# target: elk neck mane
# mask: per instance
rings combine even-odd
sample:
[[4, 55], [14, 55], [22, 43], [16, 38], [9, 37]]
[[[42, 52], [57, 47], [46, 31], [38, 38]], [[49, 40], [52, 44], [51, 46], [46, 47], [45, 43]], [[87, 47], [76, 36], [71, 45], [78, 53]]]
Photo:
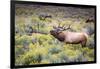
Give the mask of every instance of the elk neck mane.
[[60, 33], [55, 36], [53, 36], [59, 40], [59, 41], [63, 42], [65, 39], [65, 34], [62, 32]]

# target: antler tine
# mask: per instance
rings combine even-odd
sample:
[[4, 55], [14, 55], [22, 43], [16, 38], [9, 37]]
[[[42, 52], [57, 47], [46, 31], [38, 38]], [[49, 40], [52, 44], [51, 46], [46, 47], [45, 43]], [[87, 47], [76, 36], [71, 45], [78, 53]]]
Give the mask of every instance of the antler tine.
[[59, 22], [58, 27], [60, 27], [61, 22], [60, 24]]
[[60, 26], [62, 29], [65, 29], [65, 24], [62, 24], [64, 25]]
[[65, 24], [61, 27], [65, 30], [66, 29], [66, 25]]
[[66, 30], [72, 28], [70, 26], [72, 25], [70, 25], [67, 27], [66, 28], [66, 24], [63, 28], [63, 30]]
[[69, 25], [67, 29], [70, 29], [71, 27], [71, 25]]
[[68, 28], [71, 28], [71, 24], [70, 24]]
[[65, 26], [65, 24], [63, 24], [62, 28], [66, 27]]

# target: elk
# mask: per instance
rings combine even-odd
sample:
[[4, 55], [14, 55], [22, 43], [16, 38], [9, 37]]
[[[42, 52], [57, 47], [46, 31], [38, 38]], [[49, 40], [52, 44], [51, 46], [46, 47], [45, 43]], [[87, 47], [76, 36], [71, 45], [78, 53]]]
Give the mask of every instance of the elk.
[[94, 22], [96, 21], [92, 18], [88, 18], [86, 21], [86, 23]]
[[42, 20], [46, 20], [48, 18], [52, 18], [52, 16], [48, 14], [41, 14], [40, 16], [39, 14], [39, 19]]
[[77, 32], [65, 31], [69, 29], [70, 29], [70, 24], [69, 27], [66, 28], [66, 26], [62, 26], [61, 28], [60, 24], [58, 27], [53, 26], [53, 30], [50, 30], [50, 34], [61, 42], [63, 42], [67, 44], [81, 44], [82, 47], [85, 47], [86, 45], [87, 40], [88, 36], [86, 33], [82, 32]]

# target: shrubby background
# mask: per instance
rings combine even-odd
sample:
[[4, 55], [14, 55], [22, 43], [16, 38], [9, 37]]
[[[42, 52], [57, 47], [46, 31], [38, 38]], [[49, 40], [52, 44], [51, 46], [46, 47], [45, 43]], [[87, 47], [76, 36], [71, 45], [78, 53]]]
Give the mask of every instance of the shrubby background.
[[[24, 5], [16, 4], [15, 11], [15, 64], [18, 65], [25, 65], [42, 64], [59, 63], [79, 62], [92, 61], [94, 61], [94, 55], [95, 57], [94, 50], [95, 46], [94, 45], [94, 24], [96, 23], [92, 22], [86, 23], [86, 20], [89, 18], [93, 18], [94, 20], [94, 13], [95, 13], [93, 8], [73, 7], [66, 7], [56, 6], [52, 6], [46, 5], [48, 6], [38, 5], [28, 5], [22, 4]], [[55, 38], [51, 35], [50, 34], [50, 30], [54, 29], [53, 28], [53, 26], [58, 26], [59, 22], [61, 24], [59, 25], [64, 25], [68, 26], [71, 25], [71, 29], [65, 31], [83, 32], [87, 32], [91, 33], [92, 31], [92, 34], [90, 34], [88, 39], [87, 44], [85, 48], [82, 48], [80, 44], [66, 44], [62, 42], [62, 43], [60, 42]], [[45, 16], [51, 16], [46, 18], [45, 17]]]

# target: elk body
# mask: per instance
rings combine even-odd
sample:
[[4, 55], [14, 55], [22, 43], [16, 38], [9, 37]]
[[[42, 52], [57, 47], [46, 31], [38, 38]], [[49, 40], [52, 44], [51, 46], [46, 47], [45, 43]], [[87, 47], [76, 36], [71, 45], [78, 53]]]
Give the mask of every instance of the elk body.
[[52, 16], [48, 14], [41, 14], [40, 16], [39, 14], [39, 19], [42, 20], [46, 20], [48, 18], [52, 18]]
[[96, 21], [92, 18], [88, 18], [86, 21], [86, 23], [93, 22], [94, 22]]
[[80, 32], [81, 33], [77, 32], [64, 31], [70, 28], [69, 27], [66, 29], [63, 27], [54, 27], [53, 26], [54, 30], [52, 30], [51, 29], [50, 34], [60, 41], [63, 42], [65, 42], [67, 44], [81, 44], [83, 48], [84, 47], [86, 46], [86, 44], [88, 36], [86, 33]]

